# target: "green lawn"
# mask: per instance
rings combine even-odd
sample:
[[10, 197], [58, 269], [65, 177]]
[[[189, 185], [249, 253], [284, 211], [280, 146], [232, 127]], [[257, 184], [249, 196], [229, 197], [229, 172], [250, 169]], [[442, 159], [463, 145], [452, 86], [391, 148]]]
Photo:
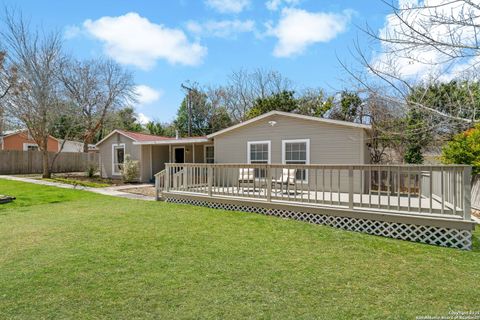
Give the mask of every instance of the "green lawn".
[[148, 318], [192, 318], [353, 319], [413, 319], [419, 315], [448, 315], [448, 311], [480, 311], [480, 268], [479, 229], [475, 234], [475, 250], [469, 252], [389, 239], [255, 214], [232, 212], [180, 205], [120, 199], [79, 191], [0, 180], [0, 193], [16, 196], [16, 202], [0, 206], [0, 318], [111, 318], [115, 319]]

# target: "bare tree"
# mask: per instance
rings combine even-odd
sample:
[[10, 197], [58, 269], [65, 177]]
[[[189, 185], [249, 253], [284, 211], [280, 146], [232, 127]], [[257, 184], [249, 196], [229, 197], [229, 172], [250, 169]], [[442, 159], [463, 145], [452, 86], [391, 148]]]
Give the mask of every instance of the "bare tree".
[[[368, 26], [363, 29], [370, 38], [380, 43], [381, 50], [372, 56], [366, 53], [357, 42], [354, 55], [362, 68], [368, 69], [366, 73], [343, 65], [350, 75], [369, 90], [378, 86], [380, 81], [387, 85], [383, 96], [395, 103], [403, 103], [406, 108], [413, 107], [426, 110], [437, 123], [448, 125], [455, 124], [460, 130], [479, 121], [479, 106], [473, 93], [470, 100], [458, 99], [452, 95], [448, 108], [439, 108], [431, 105], [429, 94], [432, 85], [449, 81], [453, 79], [462, 79], [468, 82], [479, 82], [477, 66], [480, 62], [480, 5], [477, 1], [465, 0], [442, 0], [435, 3], [424, 1], [418, 4], [412, 1], [403, 1], [401, 6], [386, 2], [393, 12], [387, 17], [387, 25], [378, 32]], [[421, 78], [417, 73], [421, 70]]]
[[0, 33], [4, 45], [9, 53], [9, 62], [17, 71], [18, 81], [23, 90], [8, 93], [5, 105], [8, 112], [22, 122], [27, 128], [33, 139], [38, 145], [43, 157], [43, 177], [49, 178], [51, 174], [51, 168], [49, 164], [48, 141], [53, 120], [65, 110], [65, 105], [61, 98], [60, 86], [58, 76], [63, 58], [61, 37], [59, 33], [40, 34], [36, 31], [31, 31], [28, 24], [21, 15], [7, 10], [5, 16], [5, 27]]
[[261, 69], [257, 69], [251, 72], [242, 68], [241, 70], [233, 72], [230, 76], [226, 86], [219, 88], [222, 92], [225, 105], [231, 116], [236, 123], [245, 120], [247, 113], [254, 104], [256, 99], [263, 99], [269, 96], [280, 93], [284, 91], [292, 90], [292, 84], [290, 80], [286, 78], [276, 71]]
[[2, 134], [4, 130], [5, 114], [5, 109], [4, 105], [2, 101], [9, 93], [15, 89], [17, 90], [21, 89], [17, 85], [17, 69], [13, 66], [7, 66], [7, 53], [4, 51], [0, 51], [0, 134]]
[[83, 133], [81, 138], [84, 143], [84, 151], [88, 152], [88, 145], [93, 142], [95, 136], [99, 131], [104, 123], [109, 112], [113, 111], [117, 108], [135, 102], [136, 96], [134, 83], [132, 74], [126, 71], [116, 63], [110, 60], [90, 60], [82, 62], [80, 61], [72, 60], [65, 63], [60, 76], [61, 80], [64, 86], [65, 93], [69, 100], [73, 103], [78, 115], [78, 122], [82, 129]]

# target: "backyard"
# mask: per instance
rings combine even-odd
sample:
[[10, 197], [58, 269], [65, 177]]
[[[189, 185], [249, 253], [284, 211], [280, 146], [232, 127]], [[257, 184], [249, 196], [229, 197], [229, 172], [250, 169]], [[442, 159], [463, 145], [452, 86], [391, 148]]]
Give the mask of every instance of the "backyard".
[[0, 194], [15, 196], [17, 200], [0, 206], [0, 318], [268, 318], [413, 319], [417, 316], [447, 316], [451, 312], [480, 312], [478, 300], [480, 293], [480, 228], [474, 232], [474, 249], [470, 252], [389, 239], [255, 214], [224, 211], [190, 206], [116, 198], [80, 191], [0, 180]]

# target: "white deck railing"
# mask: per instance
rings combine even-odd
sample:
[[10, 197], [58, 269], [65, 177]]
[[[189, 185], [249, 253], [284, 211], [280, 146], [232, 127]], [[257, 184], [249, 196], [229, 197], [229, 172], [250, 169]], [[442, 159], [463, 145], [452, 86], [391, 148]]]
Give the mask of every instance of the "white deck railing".
[[401, 165], [307, 165], [256, 164], [166, 164], [166, 169], [155, 176], [157, 192], [175, 192], [201, 194], [213, 197], [236, 197], [285, 202], [306, 203], [314, 205], [364, 210], [366, 209], [400, 213], [413, 213], [460, 217], [465, 220], [470, 220], [471, 180], [471, 167], [458, 165], [446, 166]]

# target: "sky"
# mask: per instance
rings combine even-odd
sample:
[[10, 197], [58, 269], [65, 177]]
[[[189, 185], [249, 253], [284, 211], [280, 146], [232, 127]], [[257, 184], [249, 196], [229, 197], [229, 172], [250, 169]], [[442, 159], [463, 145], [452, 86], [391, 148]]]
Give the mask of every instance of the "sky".
[[83, 59], [105, 56], [118, 62], [134, 74], [139, 100], [135, 108], [142, 121], [152, 120], [168, 122], [173, 120], [184, 95], [180, 85], [188, 81], [211, 86], [224, 84], [232, 72], [240, 69], [253, 70], [259, 68], [278, 71], [293, 82], [298, 90], [305, 88], [323, 88], [329, 93], [344, 87], [346, 75], [337, 59], [348, 62], [353, 60], [350, 53], [357, 39], [363, 43], [368, 43], [366, 36], [357, 28], [368, 23], [373, 30], [380, 30], [385, 24], [389, 9], [381, 0], [168, 0], [96, 0], [69, 1], [65, 0], [0, 0], [0, 4], [19, 9], [31, 20], [31, 25], [61, 32], [64, 37], [64, 46], [68, 53]]

